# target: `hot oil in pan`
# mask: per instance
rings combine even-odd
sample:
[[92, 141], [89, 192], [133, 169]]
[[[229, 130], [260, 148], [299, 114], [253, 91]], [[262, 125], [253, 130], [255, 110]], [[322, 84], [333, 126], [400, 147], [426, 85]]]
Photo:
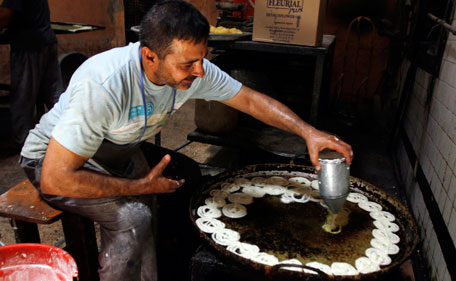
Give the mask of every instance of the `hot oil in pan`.
[[350, 210], [348, 223], [337, 236], [322, 230], [328, 216], [328, 211], [319, 204], [314, 202], [283, 204], [278, 196], [267, 196], [260, 199], [255, 199], [254, 203], [247, 206], [248, 215], [240, 219], [221, 218], [228, 228], [238, 231], [241, 235], [242, 241], [257, 245], [263, 251], [276, 256], [281, 260], [295, 258], [300, 260], [303, 264], [313, 261], [329, 264], [336, 261], [354, 264], [356, 259], [365, 255], [365, 250], [370, 247], [370, 240], [372, 239], [373, 221], [367, 212], [361, 209], [357, 205], [347, 201], [344, 206]]

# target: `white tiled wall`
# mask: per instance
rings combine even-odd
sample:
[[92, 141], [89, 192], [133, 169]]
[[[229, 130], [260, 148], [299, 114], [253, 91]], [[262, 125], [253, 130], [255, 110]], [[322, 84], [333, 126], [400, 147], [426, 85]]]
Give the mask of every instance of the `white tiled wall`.
[[[447, 44], [440, 73], [428, 104], [428, 90], [431, 76], [419, 68], [416, 74], [413, 92], [408, 103], [403, 122], [403, 126], [417, 156], [426, 178], [429, 183], [435, 199], [454, 243], [456, 243], [456, 114], [456, 37], [450, 34]], [[427, 209], [424, 203], [420, 189], [413, 177], [413, 170], [402, 145], [399, 141], [397, 152], [398, 165], [403, 182], [406, 184], [407, 194], [411, 203], [412, 209], [418, 223], [423, 244], [423, 253], [426, 259], [432, 279], [442, 281], [450, 281], [450, 276]]]

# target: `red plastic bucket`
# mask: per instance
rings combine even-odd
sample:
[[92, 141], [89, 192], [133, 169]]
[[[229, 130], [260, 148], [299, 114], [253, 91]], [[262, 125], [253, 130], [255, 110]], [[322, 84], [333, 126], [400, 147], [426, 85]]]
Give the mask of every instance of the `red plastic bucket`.
[[19, 243], [0, 247], [0, 281], [71, 281], [78, 276], [78, 272], [76, 262], [67, 252], [60, 248], [49, 245], [30, 243]]

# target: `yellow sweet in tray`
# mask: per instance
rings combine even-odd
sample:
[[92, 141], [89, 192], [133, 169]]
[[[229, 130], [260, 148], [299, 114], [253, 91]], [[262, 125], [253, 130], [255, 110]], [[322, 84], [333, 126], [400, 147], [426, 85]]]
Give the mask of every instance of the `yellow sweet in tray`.
[[236, 34], [240, 34], [243, 32], [239, 29], [235, 28], [229, 28], [221, 26], [217, 27], [211, 25], [210, 28], [210, 33], [226, 34], [229, 33]]

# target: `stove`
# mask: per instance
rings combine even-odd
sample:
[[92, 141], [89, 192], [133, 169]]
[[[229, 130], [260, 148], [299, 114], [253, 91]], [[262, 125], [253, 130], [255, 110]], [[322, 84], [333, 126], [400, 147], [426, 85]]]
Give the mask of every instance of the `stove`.
[[[212, 250], [209, 245], [202, 244], [198, 248], [191, 259], [190, 264], [190, 280], [195, 281], [268, 281], [275, 280], [262, 274], [238, 265], [218, 256], [216, 252]], [[383, 277], [371, 280], [387, 281], [396, 280], [396, 281], [403, 280], [409, 280], [401, 269], [401, 267], [393, 270]], [[321, 280], [317, 276], [314, 280]], [[285, 281], [282, 277], [279, 281]], [[293, 279], [286, 279], [291, 281]]]

